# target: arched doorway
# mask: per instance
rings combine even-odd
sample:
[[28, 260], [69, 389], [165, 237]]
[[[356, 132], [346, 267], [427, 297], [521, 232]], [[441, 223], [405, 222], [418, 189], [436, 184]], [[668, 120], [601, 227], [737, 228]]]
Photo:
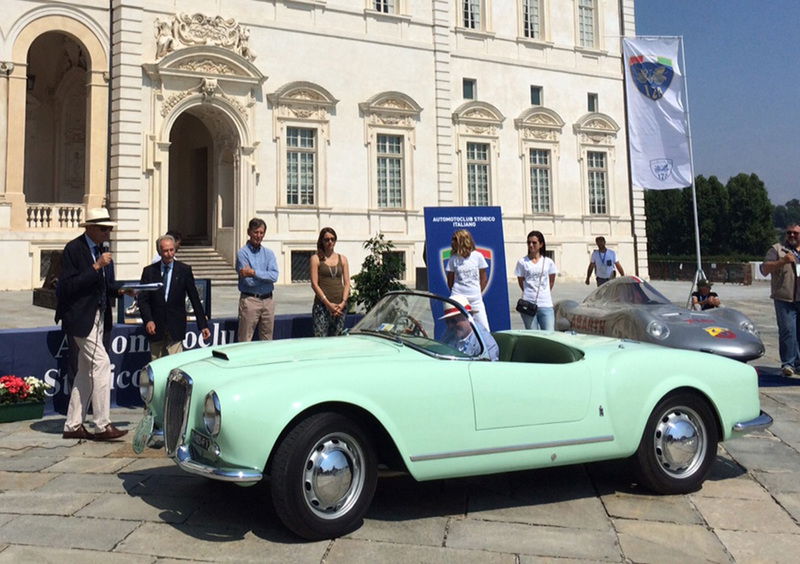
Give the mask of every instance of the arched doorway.
[[28, 203], [82, 203], [86, 189], [85, 173], [87, 148], [86, 138], [87, 84], [88, 61], [85, 48], [73, 38], [61, 32], [47, 32], [37, 37], [30, 46], [27, 57], [26, 104], [25, 126], [23, 192]]
[[186, 110], [175, 119], [169, 136], [168, 228], [183, 233], [183, 244], [189, 246], [212, 246], [228, 260], [233, 258], [235, 240], [233, 236], [235, 218], [237, 165], [239, 149], [239, 140], [234, 126], [224, 112], [210, 104], [200, 104]]

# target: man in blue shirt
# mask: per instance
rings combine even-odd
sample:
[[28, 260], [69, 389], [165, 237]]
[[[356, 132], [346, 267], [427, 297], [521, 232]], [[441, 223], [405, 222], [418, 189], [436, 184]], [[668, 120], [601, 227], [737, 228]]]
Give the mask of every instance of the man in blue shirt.
[[[458, 308], [451, 304], [445, 304], [444, 314], [439, 318], [445, 321], [447, 328], [442, 338], [441, 342], [454, 348], [466, 355], [481, 360], [490, 360], [495, 361], [499, 359], [499, 348], [496, 342], [489, 332], [479, 323], [471, 323], [472, 317], [465, 316]], [[466, 312], [471, 313], [471, 305], [466, 297], [458, 295], [453, 295], [449, 298], [463, 307]], [[475, 334], [475, 330], [479, 333], [480, 340]], [[481, 345], [483, 341], [483, 351]]]
[[252, 340], [255, 329], [258, 325], [260, 340], [272, 340], [274, 321], [274, 305], [273, 296], [274, 284], [278, 278], [278, 267], [275, 255], [272, 251], [261, 244], [266, 232], [266, 224], [261, 218], [252, 218], [248, 226], [248, 241], [237, 253], [236, 269], [239, 275], [238, 287], [240, 292], [238, 338], [238, 342], [248, 342]]

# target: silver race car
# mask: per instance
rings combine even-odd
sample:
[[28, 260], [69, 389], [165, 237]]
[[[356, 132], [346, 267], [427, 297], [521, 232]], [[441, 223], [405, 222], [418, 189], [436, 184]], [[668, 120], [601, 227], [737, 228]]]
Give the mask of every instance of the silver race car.
[[701, 311], [688, 310], [675, 305], [646, 281], [634, 276], [626, 276], [611, 280], [598, 288], [580, 303], [570, 300], [559, 301], [555, 306], [556, 330], [603, 335], [654, 343], [670, 347], [711, 353], [742, 361], [747, 361], [761, 357], [765, 350], [754, 323], [745, 315], [734, 309], [722, 307]]

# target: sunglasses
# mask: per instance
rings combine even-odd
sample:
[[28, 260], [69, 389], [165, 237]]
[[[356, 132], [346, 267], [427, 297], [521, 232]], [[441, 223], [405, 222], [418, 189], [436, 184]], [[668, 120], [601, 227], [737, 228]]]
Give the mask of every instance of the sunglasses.
[[800, 235], [800, 231], [796, 231], [788, 230], [786, 232], [787, 235]]
[[111, 232], [113, 229], [113, 227], [109, 226], [97, 226], [100, 231], [105, 232]]
[[322, 241], [327, 242], [335, 242], [336, 240], [335, 238], [331, 237], [326, 237], [322, 239], [324, 240]]

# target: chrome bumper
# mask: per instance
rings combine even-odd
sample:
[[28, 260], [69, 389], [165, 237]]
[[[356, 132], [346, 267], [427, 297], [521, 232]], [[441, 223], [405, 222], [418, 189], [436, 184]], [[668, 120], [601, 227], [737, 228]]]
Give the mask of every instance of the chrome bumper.
[[736, 423], [733, 426], [733, 431], [739, 433], [749, 433], [764, 430], [771, 426], [774, 419], [762, 410], [759, 416], [753, 419]]
[[261, 472], [251, 469], [231, 468], [215, 467], [204, 464], [192, 459], [189, 446], [185, 445], [181, 445], [177, 449], [173, 458], [180, 468], [187, 472], [198, 475], [217, 480], [236, 483], [240, 485], [251, 485], [261, 480], [263, 476]]

